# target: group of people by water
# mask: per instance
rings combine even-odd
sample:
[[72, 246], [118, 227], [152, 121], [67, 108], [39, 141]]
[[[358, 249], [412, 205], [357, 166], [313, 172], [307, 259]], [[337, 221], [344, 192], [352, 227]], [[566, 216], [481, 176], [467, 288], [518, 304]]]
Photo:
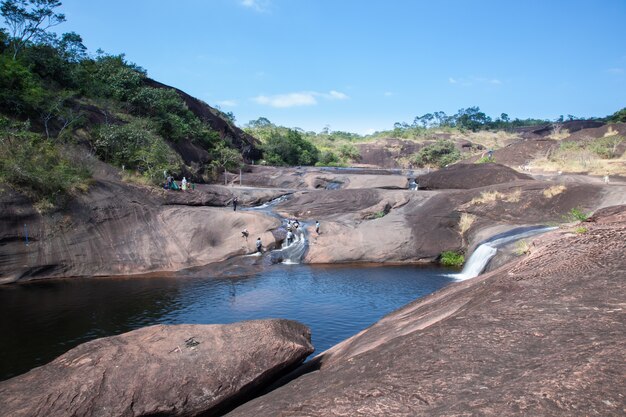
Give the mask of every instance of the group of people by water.
[[180, 191], [195, 190], [195, 185], [193, 182], [189, 181], [184, 176], [179, 186], [174, 179], [172, 175], [167, 175], [167, 171], [164, 171], [165, 183], [163, 187], [165, 189]]

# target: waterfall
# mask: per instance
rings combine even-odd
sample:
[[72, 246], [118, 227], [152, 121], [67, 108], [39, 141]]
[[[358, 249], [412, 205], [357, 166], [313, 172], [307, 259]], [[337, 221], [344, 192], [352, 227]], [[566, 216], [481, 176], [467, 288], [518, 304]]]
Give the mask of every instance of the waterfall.
[[[308, 242], [305, 229], [306, 224], [302, 222], [297, 230], [293, 230], [294, 236], [294, 240], [289, 246], [285, 240], [279, 249], [272, 250], [270, 254], [270, 259], [272, 263], [299, 264], [301, 260], [304, 256], [308, 247]], [[256, 211], [264, 213], [281, 220], [283, 231], [287, 229], [288, 221], [274, 211], [274, 207], [290, 198], [290, 194], [286, 194], [256, 207], [251, 207], [243, 209], [249, 211]]]
[[289, 245], [285, 239], [280, 249], [274, 250], [271, 253], [272, 263], [295, 264], [299, 264], [305, 253], [308, 247], [308, 242], [306, 237], [305, 224], [300, 222], [300, 226], [294, 233], [294, 241]]
[[514, 241], [556, 229], [558, 227], [534, 226], [522, 227], [513, 229], [507, 232], [496, 235], [485, 241], [476, 248], [465, 264], [463, 269], [460, 273], [454, 274], [449, 275], [458, 280], [465, 280], [480, 275], [489, 262], [496, 254], [498, 248]]

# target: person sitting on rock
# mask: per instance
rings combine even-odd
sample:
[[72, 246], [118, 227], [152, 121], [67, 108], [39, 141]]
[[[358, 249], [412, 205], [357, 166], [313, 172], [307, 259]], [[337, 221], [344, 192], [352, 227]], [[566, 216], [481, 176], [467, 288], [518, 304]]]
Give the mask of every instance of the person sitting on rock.
[[262, 242], [260, 237], [258, 237], [256, 241], [256, 245], [257, 251], [258, 253], [262, 253]]
[[241, 233], [242, 233], [242, 237], [244, 237], [247, 241], [247, 239], [249, 235], [248, 229], [244, 228]]

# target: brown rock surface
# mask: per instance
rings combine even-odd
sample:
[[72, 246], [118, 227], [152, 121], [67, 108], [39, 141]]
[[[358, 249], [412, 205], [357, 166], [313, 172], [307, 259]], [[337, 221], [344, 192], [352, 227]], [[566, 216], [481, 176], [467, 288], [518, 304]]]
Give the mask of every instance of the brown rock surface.
[[51, 416], [132, 416], [165, 415], [172, 416], [217, 415], [280, 374], [303, 361], [313, 350], [310, 340], [310, 331], [306, 326], [289, 320], [260, 320], [225, 325], [200, 325], [152, 326], [116, 336], [95, 340], [76, 347], [52, 362], [22, 375], [0, 383], [0, 414], [8, 416], [46, 417]]
[[625, 388], [626, 384], [626, 317], [624, 301], [626, 297], [626, 206], [604, 208], [583, 225], [589, 230], [581, 235], [561, 229], [537, 238], [529, 256], [485, 275], [453, 285], [391, 313], [373, 326], [319, 355], [310, 366], [319, 370], [302, 375], [283, 386], [232, 411], [228, 416], [304, 416], [441, 415], [452, 416], [557, 415], [561, 416], [580, 415], [623, 416], [626, 412]]
[[[237, 194], [242, 206], [270, 200], [286, 192], [279, 190], [258, 190], [213, 186], [188, 192], [150, 190], [140, 187], [111, 180], [98, 180], [85, 195], [77, 196], [64, 211], [45, 215], [39, 214], [28, 200], [15, 193], [3, 193], [0, 197], [0, 283], [54, 277], [137, 274], [158, 271], [172, 271], [219, 261], [254, 251], [254, 241], [242, 239], [240, 231], [246, 227], [252, 235], [261, 236], [266, 245], [274, 241], [270, 231], [280, 223], [275, 219], [261, 213], [233, 211], [231, 207], [224, 207]], [[24, 245], [24, 224], [28, 227], [30, 245]]]
[[489, 163], [485, 164], [457, 164], [426, 174], [419, 176], [418, 179], [420, 189], [466, 189], [477, 188], [492, 185], [506, 183], [518, 180], [531, 180], [532, 177], [518, 172], [508, 167], [498, 164]]

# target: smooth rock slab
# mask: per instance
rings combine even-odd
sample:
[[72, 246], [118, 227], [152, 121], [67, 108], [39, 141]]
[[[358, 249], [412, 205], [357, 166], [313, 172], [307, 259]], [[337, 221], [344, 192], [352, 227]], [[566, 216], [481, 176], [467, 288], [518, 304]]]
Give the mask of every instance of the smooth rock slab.
[[155, 325], [116, 336], [98, 339], [78, 346], [48, 364], [22, 375], [0, 383], [0, 416], [141, 416], [158, 414], [171, 416], [216, 415], [286, 370], [301, 362], [314, 350], [310, 342], [310, 329], [294, 321], [276, 319], [241, 322], [227, 325]]

